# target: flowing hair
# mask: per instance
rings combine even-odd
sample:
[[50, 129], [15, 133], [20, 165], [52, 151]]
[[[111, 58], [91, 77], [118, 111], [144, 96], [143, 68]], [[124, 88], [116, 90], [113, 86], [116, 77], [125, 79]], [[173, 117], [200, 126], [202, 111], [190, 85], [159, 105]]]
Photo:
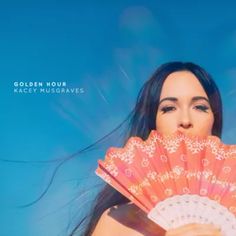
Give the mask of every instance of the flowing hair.
[[[138, 95], [135, 107], [129, 116], [129, 124], [126, 136], [124, 139], [124, 144], [130, 136], [137, 136], [145, 140], [148, 136], [151, 130], [156, 129], [156, 115], [160, 98], [160, 96], [163, 84], [168, 75], [174, 72], [181, 71], [188, 71], [194, 74], [204, 89], [208, 97], [210, 105], [214, 115], [214, 121], [212, 130], [212, 134], [221, 138], [223, 117], [222, 116], [222, 102], [219, 90], [211, 76], [200, 66], [190, 62], [185, 63], [181, 62], [170, 62], [162, 65], [157, 69], [150, 79], [145, 82]], [[75, 236], [79, 231], [82, 236], [91, 236], [103, 212], [113, 206], [129, 202], [129, 200], [109, 185], [107, 183], [95, 199], [92, 209], [76, 226], [71, 233], [70, 236]]]

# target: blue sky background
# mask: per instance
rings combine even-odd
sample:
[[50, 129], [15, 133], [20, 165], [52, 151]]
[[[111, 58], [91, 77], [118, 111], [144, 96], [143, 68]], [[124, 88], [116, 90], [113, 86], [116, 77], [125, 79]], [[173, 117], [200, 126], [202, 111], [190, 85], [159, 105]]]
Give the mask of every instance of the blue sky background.
[[[160, 64], [171, 60], [192, 61], [201, 65], [212, 74], [222, 93], [224, 108], [224, 120], [223, 141], [227, 143], [235, 143], [236, 133], [235, 119], [236, 111], [236, 17], [235, 13], [236, 5], [235, 1], [159, 1], [55, 1], [0, 1], [0, 101], [1, 109], [0, 190], [0, 219], [2, 236], [63, 236], [68, 234], [67, 228], [69, 222], [75, 223], [85, 206], [94, 189], [91, 185], [99, 182], [93, 173], [96, 166], [96, 160], [105, 153], [102, 149], [81, 155], [66, 163], [59, 169], [48, 192], [38, 203], [26, 208], [19, 208], [19, 206], [29, 203], [38, 198], [48, 185], [54, 169], [59, 162], [38, 163], [67, 157], [78, 150], [92, 143], [112, 130], [126, 117], [133, 106], [140, 87]], [[68, 87], [79, 87], [85, 89], [83, 94], [14, 94], [13, 89], [13, 81], [44, 81], [66, 81]], [[116, 137], [103, 146], [118, 144]], [[83, 192], [83, 198], [78, 196], [78, 192]]]

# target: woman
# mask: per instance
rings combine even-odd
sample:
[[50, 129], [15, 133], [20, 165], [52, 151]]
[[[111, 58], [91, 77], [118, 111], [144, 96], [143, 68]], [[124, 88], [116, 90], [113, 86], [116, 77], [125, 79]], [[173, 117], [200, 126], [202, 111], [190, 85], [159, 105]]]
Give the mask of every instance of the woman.
[[[137, 136], [146, 139], [153, 128], [164, 134], [169, 134], [179, 130], [187, 134], [202, 135], [215, 135], [221, 138], [222, 124], [222, 105], [219, 90], [209, 74], [201, 67], [192, 63], [172, 62], [164, 64], [156, 70], [154, 74], [144, 85], [139, 94], [136, 105], [131, 117], [129, 133], [126, 140], [132, 136]], [[117, 191], [107, 185], [105, 187], [97, 197], [95, 205], [90, 215], [90, 220], [83, 235], [86, 236], [118, 236], [137, 236], [141, 235], [152, 236], [156, 235], [177, 236], [194, 236], [198, 235], [213, 236], [221, 236], [220, 230], [212, 225], [189, 224], [166, 232], [157, 225], [151, 222], [142, 211], [131, 203]]]

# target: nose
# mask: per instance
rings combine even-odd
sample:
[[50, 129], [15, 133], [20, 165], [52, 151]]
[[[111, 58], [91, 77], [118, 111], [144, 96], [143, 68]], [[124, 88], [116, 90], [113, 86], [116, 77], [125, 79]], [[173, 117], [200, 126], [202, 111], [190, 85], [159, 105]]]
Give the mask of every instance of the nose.
[[188, 112], [186, 111], [185, 111], [181, 113], [179, 121], [178, 128], [180, 130], [184, 130], [189, 129], [193, 127], [193, 124], [190, 116]]
[[185, 129], [188, 129], [192, 127], [192, 124], [188, 122], [183, 122], [178, 126]]

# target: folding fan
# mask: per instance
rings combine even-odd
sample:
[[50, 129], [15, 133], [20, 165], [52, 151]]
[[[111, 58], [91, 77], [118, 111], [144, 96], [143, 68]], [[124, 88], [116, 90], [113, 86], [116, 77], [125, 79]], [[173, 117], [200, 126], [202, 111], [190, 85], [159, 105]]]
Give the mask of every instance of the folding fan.
[[131, 137], [127, 142], [123, 148], [112, 147], [108, 149], [104, 161], [99, 160], [96, 174], [116, 189], [131, 201], [147, 213], [148, 218], [149, 218], [166, 230], [184, 225], [190, 223], [211, 223], [221, 228], [222, 232], [225, 236], [229, 236], [236, 235], [236, 145], [229, 145], [223, 144], [219, 138], [214, 136], [201, 137], [186, 135], [178, 131], [172, 135], [164, 136], [153, 129], [149, 136], [145, 141], [138, 137]]

